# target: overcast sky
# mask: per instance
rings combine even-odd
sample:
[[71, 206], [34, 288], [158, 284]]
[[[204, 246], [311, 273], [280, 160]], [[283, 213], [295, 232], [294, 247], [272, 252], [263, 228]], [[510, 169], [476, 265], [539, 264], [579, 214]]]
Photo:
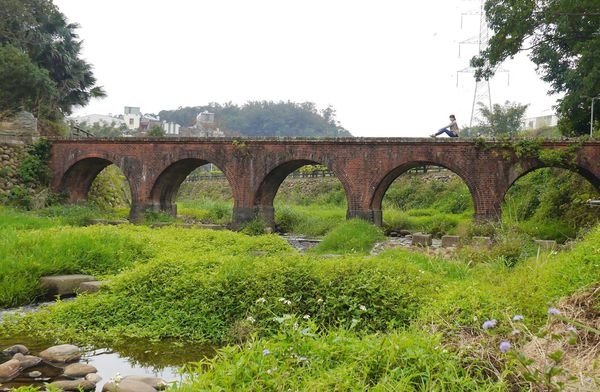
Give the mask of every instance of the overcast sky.
[[[352, 0], [139, 0], [53, 0], [70, 21], [80, 24], [79, 35], [84, 42], [82, 55], [93, 67], [99, 85], [104, 86], [109, 96], [76, 111], [74, 115], [122, 113], [124, 106], [139, 106], [144, 113], [229, 101], [239, 104], [255, 100], [314, 102], [320, 109], [331, 105], [336, 109], [338, 121], [355, 136], [426, 136], [447, 123], [449, 114], [456, 114], [460, 126], [469, 125], [475, 84], [471, 74], [456, 72], [466, 68], [470, 57], [476, 53], [476, 45], [462, 45], [459, 58], [459, 42], [475, 37], [479, 30], [479, 16], [471, 14], [479, 9], [479, 0], [419, 0], [411, 1], [385, 0], [356, 1]], [[547, 85], [540, 81], [533, 64], [522, 56], [503, 65], [510, 72], [499, 74], [491, 83], [492, 102], [499, 103], [509, 100], [531, 105], [527, 116], [550, 114], [557, 97], [546, 96]]]

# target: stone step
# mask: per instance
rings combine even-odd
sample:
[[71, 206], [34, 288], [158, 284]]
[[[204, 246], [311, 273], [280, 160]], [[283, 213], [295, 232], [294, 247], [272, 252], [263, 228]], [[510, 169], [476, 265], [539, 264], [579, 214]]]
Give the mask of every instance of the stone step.
[[40, 280], [40, 284], [47, 296], [55, 296], [57, 295], [62, 296], [74, 295], [79, 289], [81, 283], [97, 280], [93, 276], [80, 274], [74, 274], [72, 275], [61, 275], [41, 277]]

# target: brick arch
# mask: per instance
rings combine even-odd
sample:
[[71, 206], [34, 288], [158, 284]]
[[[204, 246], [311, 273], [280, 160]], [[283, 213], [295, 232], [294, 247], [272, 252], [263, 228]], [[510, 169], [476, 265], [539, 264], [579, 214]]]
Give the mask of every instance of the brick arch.
[[448, 165], [437, 162], [429, 161], [410, 161], [402, 164], [384, 174], [376, 184], [370, 198], [369, 209], [373, 211], [375, 224], [382, 225], [382, 202], [385, 194], [393, 182], [400, 176], [413, 168], [421, 166], [438, 166], [447, 169], [458, 176], [468, 188], [472, 199], [476, 215], [480, 197], [477, 191], [477, 187], [470, 181], [470, 177], [464, 173], [459, 169], [453, 168]]
[[197, 168], [207, 164], [213, 164], [223, 171], [233, 193], [232, 181], [218, 164], [205, 159], [195, 158], [184, 158], [173, 163], [166, 167], [156, 178], [151, 188], [149, 196], [149, 200], [154, 210], [161, 211], [176, 215], [176, 205], [175, 200], [181, 185], [190, 173]]
[[586, 167], [581, 165], [572, 166], [560, 165], [548, 165], [536, 160], [535, 162], [529, 162], [520, 165], [521, 170], [511, 170], [506, 188], [503, 191], [499, 200], [503, 201], [509, 189], [513, 186], [516, 181], [530, 173], [537, 170], [547, 168], [553, 168], [566, 170], [580, 175], [592, 184], [599, 193], [600, 191], [600, 177], [595, 175], [593, 172]]
[[347, 182], [344, 180], [344, 176], [340, 176], [328, 165], [314, 160], [304, 159], [295, 159], [280, 164], [269, 171], [260, 182], [255, 194], [254, 201], [254, 206], [257, 210], [259, 216], [267, 225], [274, 225], [274, 209], [273, 202], [279, 188], [288, 175], [300, 168], [307, 165], [323, 165], [327, 167], [342, 184], [346, 197], [347, 203], [349, 203], [348, 196], [349, 195]]
[[60, 179], [59, 192], [68, 195], [68, 201], [75, 202], [86, 200], [90, 189], [93, 182], [100, 172], [110, 165], [114, 165], [118, 167], [124, 175], [129, 184], [132, 194], [132, 200], [135, 188], [133, 187], [134, 183], [130, 179], [130, 177], [117, 162], [102, 156], [89, 156], [80, 159], [74, 162], [69, 166]]

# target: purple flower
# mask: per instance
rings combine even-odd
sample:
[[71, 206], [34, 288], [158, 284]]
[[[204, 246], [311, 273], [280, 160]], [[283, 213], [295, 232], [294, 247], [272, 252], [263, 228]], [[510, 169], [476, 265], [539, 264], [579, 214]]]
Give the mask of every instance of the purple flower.
[[506, 353], [511, 347], [511, 346], [510, 342], [506, 341], [502, 341], [499, 346], [499, 348], [502, 353]]
[[553, 315], [559, 315], [561, 314], [560, 310], [559, 310], [555, 308], [549, 308], [548, 310], [548, 314]]
[[495, 327], [497, 323], [497, 320], [495, 319], [491, 319], [493, 320], [488, 320], [483, 323], [482, 328], [485, 329], [490, 329]]
[[515, 315], [512, 320], [515, 321], [522, 321], [524, 320], [524, 316], [520, 315]]
[[262, 353], [263, 353], [263, 356], [266, 356], [270, 354], [271, 353], [270, 350], [266, 349], [264, 349]]

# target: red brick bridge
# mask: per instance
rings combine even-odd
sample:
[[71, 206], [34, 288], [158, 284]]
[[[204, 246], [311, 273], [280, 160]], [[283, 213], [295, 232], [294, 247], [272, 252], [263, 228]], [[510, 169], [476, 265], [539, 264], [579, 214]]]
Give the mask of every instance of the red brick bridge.
[[565, 168], [580, 174], [600, 190], [600, 141], [577, 142], [569, 141], [546, 141], [535, 144], [537, 153], [521, 154], [515, 143], [481, 141], [465, 139], [381, 138], [303, 139], [154, 138], [119, 138], [115, 139], [53, 139], [51, 161], [52, 180], [51, 187], [54, 192], [66, 194], [70, 201], [77, 202], [85, 199], [95, 177], [107, 166], [113, 164], [120, 168], [128, 180], [132, 195], [130, 221], [139, 222], [145, 209], [176, 214], [175, 199], [182, 181], [195, 169], [207, 163], [215, 164], [224, 174], [231, 186], [234, 202], [232, 224], [239, 225], [259, 217], [269, 224], [274, 222], [274, 199], [280, 185], [288, 175], [304, 165], [321, 164], [329, 168], [342, 183], [347, 199], [347, 218], [359, 217], [382, 225], [382, 199], [387, 189], [398, 176], [415, 166], [432, 165], [444, 167], [461, 177], [472, 195], [476, 220], [495, 220], [500, 218], [502, 200], [510, 186], [520, 177], [535, 169], [551, 166]]

